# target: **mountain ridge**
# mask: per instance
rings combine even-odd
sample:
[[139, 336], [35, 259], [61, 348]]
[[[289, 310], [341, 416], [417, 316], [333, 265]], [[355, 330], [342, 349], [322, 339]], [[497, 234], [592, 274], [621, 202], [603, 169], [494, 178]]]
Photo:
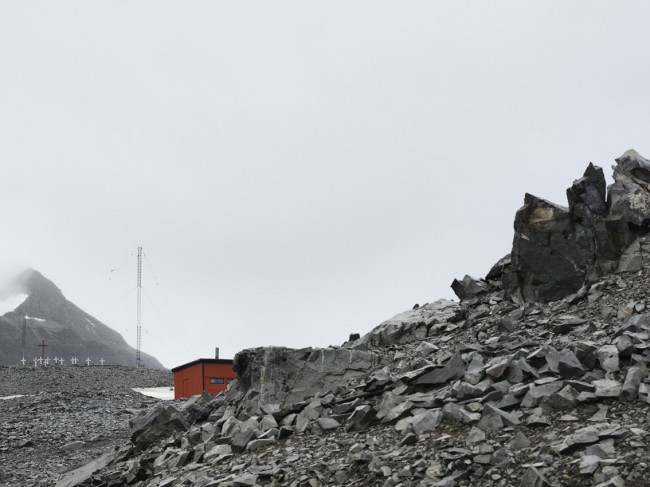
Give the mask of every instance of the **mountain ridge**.
[[[61, 290], [50, 280], [34, 269], [26, 269], [9, 283], [4, 291], [5, 296], [24, 292], [27, 296], [15, 309], [0, 316], [0, 333], [3, 337], [0, 347], [0, 364], [17, 365], [23, 357], [22, 329], [25, 325], [25, 359], [29, 361], [40, 355], [38, 344], [44, 339], [47, 346], [46, 355], [63, 357], [68, 362], [73, 356], [81, 360], [91, 357], [92, 363], [97, 363], [103, 358], [108, 365], [134, 365], [136, 351], [124, 339], [122, 335], [80, 308], [66, 298]], [[156, 368], [165, 368], [155, 357], [142, 353], [142, 363], [145, 367]]]

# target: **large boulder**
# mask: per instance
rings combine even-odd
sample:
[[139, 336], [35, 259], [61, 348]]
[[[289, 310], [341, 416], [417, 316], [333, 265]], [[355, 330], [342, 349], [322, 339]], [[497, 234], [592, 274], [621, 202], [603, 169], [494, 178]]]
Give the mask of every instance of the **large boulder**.
[[524, 299], [535, 301], [548, 301], [558, 299], [574, 292], [581, 287], [587, 273], [595, 260], [595, 251], [593, 230], [572, 220], [569, 209], [529, 194], [525, 194], [524, 206], [517, 212], [515, 219], [515, 233], [512, 252], [512, 270], [517, 276], [516, 283]]
[[384, 361], [379, 355], [368, 351], [337, 347], [292, 349], [283, 347], [261, 347], [241, 351], [234, 356], [233, 367], [239, 377], [232, 385], [227, 394], [228, 402], [236, 402], [238, 417], [260, 415], [264, 406], [271, 404], [276, 404], [285, 409], [291, 409], [293, 405], [317, 394], [334, 390], [341, 385], [365, 376], [375, 369], [382, 366]]
[[167, 438], [174, 433], [187, 430], [189, 425], [184, 416], [173, 404], [166, 404], [156, 408], [143, 412], [130, 420], [131, 434], [131, 442], [138, 448], [143, 450], [155, 443], [159, 441]]

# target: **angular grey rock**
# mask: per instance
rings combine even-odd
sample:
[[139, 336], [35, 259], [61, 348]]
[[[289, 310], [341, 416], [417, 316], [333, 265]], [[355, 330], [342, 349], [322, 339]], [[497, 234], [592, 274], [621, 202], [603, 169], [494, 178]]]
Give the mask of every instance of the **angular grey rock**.
[[485, 432], [493, 432], [501, 430], [504, 426], [504, 422], [500, 416], [495, 414], [484, 414], [481, 418], [476, 425], [477, 428]]
[[593, 427], [588, 427], [577, 430], [575, 433], [564, 438], [562, 442], [554, 447], [557, 452], [565, 454], [588, 445], [596, 443], [599, 441], [598, 431]]
[[595, 386], [595, 390], [594, 395], [598, 398], [619, 397], [622, 391], [622, 385], [619, 381], [607, 379], [603, 379], [599, 380], [595, 380], [592, 384]]
[[551, 487], [551, 484], [545, 476], [534, 466], [529, 466], [520, 483], [520, 487]]
[[434, 368], [415, 379], [413, 383], [419, 385], [432, 385], [443, 384], [451, 380], [463, 377], [466, 371], [466, 368], [462, 359], [460, 353], [455, 353], [444, 366]]
[[576, 357], [587, 370], [591, 370], [596, 366], [597, 362], [597, 358], [596, 354], [597, 348], [594, 344], [587, 342], [579, 342], [574, 345], [573, 350]]
[[585, 172], [583, 177], [575, 181], [571, 187], [567, 190], [567, 198], [571, 215], [575, 221], [585, 224], [593, 224], [598, 216], [607, 214], [606, 189], [606, 183], [603, 171], [600, 167], [594, 166], [591, 162]]
[[579, 394], [574, 388], [568, 385], [559, 391], [553, 394], [546, 400], [546, 404], [554, 409], [567, 411], [573, 409], [578, 403], [577, 398]]
[[431, 410], [415, 415], [413, 418], [412, 424], [414, 433], [418, 435], [435, 430], [441, 423], [443, 418], [443, 414], [441, 410], [432, 411]]
[[629, 368], [620, 394], [620, 400], [626, 402], [635, 401], [638, 397], [638, 393], [642, 378], [642, 374], [639, 366], [634, 366]]
[[123, 450], [116, 451], [107, 453], [98, 458], [91, 461], [83, 466], [66, 473], [58, 480], [55, 487], [75, 487], [90, 479], [94, 473], [102, 469], [107, 465], [121, 457], [126, 456], [127, 451]]
[[611, 213], [621, 215], [629, 223], [642, 227], [650, 220], [650, 199], [648, 171], [648, 161], [633, 150], [628, 150], [620, 157], [616, 159], [617, 165], [614, 170], [613, 176], [615, 183], [609, 187]]
[[257, 436], [254, 430], [249, 429], [242, 431], [235, 434], [232, 439], [231, 444], [232, 451], [238, 453], [243, 452], [246, 448], [249, 442]]
[[594, 473], [598, 468], [600, 464], [601, 458], [595, 455], [586, 455], [582, 457], [579, 465], [580, 473], [584, 475], [590, 475]]
[[614, 372], [619, 370], [619, 353], [617, 347], [614, 345], [603, 345], [597, 350], [596, 354], [598, 358], [600, 364], [603, 369], [607, 372]]
[[244, 473], [239, 475], [238, 475], [233, 479], [232, 484], [233, 487], [254, 487], [257, 483], [257, 476], [249, 473]]
[[405, 416], [414, 408], [414, 404], [409, 401], [405, 401], [391, 408], [387, 413], [380, 418], [382, 423], [388, 423], [396, 421], [401, 418]]
[[487, 291], [489, 287], [486, 281], [478, 280], [466, 274], [462, 280], [454, 279], [451, 285], [451, 288], [461, 301], [472, 298]]
[[506, 269], [511, 265], [511, 256], [509, 252], [507, 255], [497, 261], [485, 277], [485, 281], [500, 279]]
[[362, 405], [355, 408], [354, 412], [352, 414], [348, 419], [346, 426], [346, 430], [351, 431], [365, 431], [375, 419], [377, 415], [377, 413], [375, 409], [369, 405]]
[[574, 353], [567, 349], [559, 351], [558, 364], [558, 371], [561, 377], [566, 379], [580, 377], [586, 372], [584, 368]]
[[498, 416], [503, 420], [506, 425], [511, 426], [516, 426], [520, 424], [519, 419], [515, 415], [502, 410], [490, 404], [485, 404], [483, 415], [494, 415]]
[[221, 445], [216, 445], [206, 453], [203, 459], [204, 463], [210, 463], [219, 457], [223, 457], [232, 453], [232, 449], [230, 445], [224, 444], [219, 444]]
[[318, 418], [317, 422], [321, 429], [325, 431], [328, 431], [336, 429], [340, 427], [340, 423], [334, 419], [332, 418]]
[[537, 406], [541, 403], [546, 400], [552, 395], [561, 390], [564, 386], [564, 381], [555, 381], [549, 383], [533, 387], [531, 387], [524, 397], [521, 403], [521, 407], [528, 408], [532, 408]]
[[541, 408], [535, 408], [531, 413], [526, 419], [525, 422], [528, 426], [539, 427], [545, 427], [551, 425], [550, 419], [546, 416]]
[[512, 441], [509, 446], [510, 450], [518, 451], [522, 450], [531, 446], [531, 442], [527, 436], [521, 431], [518, 431], [515, 435]]
[[455, 403], [446, 403], [442, 409], [443, 417], [448, 419], [452, 419], [459, 422], [467, 424], [473, 424], [478, 422], [481, 418], [481, 414], [468, 411], [464, 408]]
[[145, 449], [152, 444], [168, 437], [174, 433], [187, 430], [189, 426], [180, 411], [171, 404], [167, 404], [143, 413], [130, 420], [131, 434], [131, 440], [134, 445], [141, 449]]
[[272, 444], [276, 442], [275, 438], [260, 438], [251, 440], [247, 445], [245, 449], [248, 451], [255, 451], [260, 449], [268, 445]]
[[577, 291], [582, 285], [587, 274], [595, 263], [595, 248], [593, 236], [593, 229], [573, 220], [570, 210], [529, 194], [526, 194], [523, 207], [515, 215], [515, 234], [512, 253], [512, 271], [515, 277], [509, 279], [520, 291], [525, 300], [536, 301], [550, 301], [558, 299]]

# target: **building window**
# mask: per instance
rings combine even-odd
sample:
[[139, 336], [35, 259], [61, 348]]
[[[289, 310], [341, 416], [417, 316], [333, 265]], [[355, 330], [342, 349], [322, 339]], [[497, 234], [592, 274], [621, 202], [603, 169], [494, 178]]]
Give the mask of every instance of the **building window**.
[[224, 384], [224, 379], [222, 378], [210, 378], [210, 383], [213, 384]]

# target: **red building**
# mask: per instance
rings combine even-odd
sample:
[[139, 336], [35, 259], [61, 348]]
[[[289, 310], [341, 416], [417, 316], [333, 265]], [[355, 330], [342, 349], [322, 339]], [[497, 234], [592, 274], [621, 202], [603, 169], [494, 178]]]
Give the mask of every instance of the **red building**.
[[200, 395], [204, 390], [213, 395], [225, 390], [228, 386], [237, 376], [232, 367], [233, 361], [229, 359], [207, 359], [205, 358], [196, 360], [172, 369], [174, 376], [174, 383], [175, 399], [187, 398], [196, 395]]

